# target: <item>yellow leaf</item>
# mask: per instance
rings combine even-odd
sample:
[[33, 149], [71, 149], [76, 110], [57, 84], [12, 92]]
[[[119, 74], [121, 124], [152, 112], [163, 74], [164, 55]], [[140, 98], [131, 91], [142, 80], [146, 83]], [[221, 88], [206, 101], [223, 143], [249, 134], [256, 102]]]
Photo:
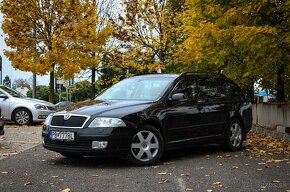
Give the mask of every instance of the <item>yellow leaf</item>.
[[60, 191], [61, 192], [71, 192], [70, 188], [67, 188]]

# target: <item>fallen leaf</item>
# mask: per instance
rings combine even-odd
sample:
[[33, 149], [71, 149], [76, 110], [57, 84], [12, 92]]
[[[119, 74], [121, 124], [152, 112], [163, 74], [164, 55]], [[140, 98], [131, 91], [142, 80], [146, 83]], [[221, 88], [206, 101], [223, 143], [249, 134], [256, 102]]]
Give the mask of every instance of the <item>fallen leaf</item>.
[[171, 173], [169, 173], [166, 171], [162, 172], [159, 172], [158, 175], [171, 175]]
[[280, 183], [280, 181], [278, 180], [273, 180], [272, 183]]
[[185, 191], [193, 191], [193, 189], [187, 188], [186, 187]]
[[99, 177], [99, 175], [95, 174], [96, 175], [92, 175], [92, 177]]
[[227, 154], [226, 157], [231, 157], [231, 155], [229, 154]]
[[213, 190], [207, 190], [207, 192], [213, 192]]
[[160, 167], [158, 166], [152, 166], [152, 168], [156, 169]]
[[215, 182], [212, 184], [217, 185], [222, 185], [222, 183], [220, 182]]
[[232, 169], [238, 169], [240, 167], [236, 166], [232, 166], [231, 170]]
[[257, 171], [262, 171], [264, 169], [258, 168]]
[[52, 178], [58, 178], [60, 176], [52, 176]]
[[71, 191], [70, 188], [67, 188], [60, 191], [61, 192], [70, 192]]
[[164, 162], [163, 165], [170, 165], [176, 163], [174, 162]]
[[169, 180], [165, 179], [162, 179], [157, 183], [162, 184], [169, 183]]
[[26, 186], [32, 185], [32, 182], [28, 182], [23, 185]]

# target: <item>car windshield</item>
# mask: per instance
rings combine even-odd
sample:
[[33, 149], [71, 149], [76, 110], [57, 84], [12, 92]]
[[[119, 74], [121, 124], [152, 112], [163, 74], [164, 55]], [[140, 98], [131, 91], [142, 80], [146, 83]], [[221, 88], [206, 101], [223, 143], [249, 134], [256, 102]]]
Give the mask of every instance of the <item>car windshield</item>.
[[173, 79], [168, 77], [153, 77], [147, 78], [149, 77], [140, 78], [142, 77], [138, 77], [136, 78], [132, 78], [126, 79], [114, 85], [107, 90], [95, 99], [98, 100], [142, 100], [151, 101], [155, 100], [161, 96], [161, 95], [168, 86]]
[[14, 97], [20, 98], [24, 98], [25, 96], [20, 93], [9, 88], [4, 86], [1, 86], [0, 88], [9, 94]]

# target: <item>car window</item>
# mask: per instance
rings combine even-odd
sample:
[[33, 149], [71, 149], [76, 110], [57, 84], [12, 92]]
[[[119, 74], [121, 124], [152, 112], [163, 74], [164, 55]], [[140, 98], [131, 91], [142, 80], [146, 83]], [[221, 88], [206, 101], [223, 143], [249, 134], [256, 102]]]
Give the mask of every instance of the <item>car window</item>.
[[225, 79], [219, 79], [219, 82], [221, 82], [227, 95], [230, 97], [239, 97], [244, 96], [244, 94], [242, 90], [233, 82]]
[[154, 78], [150, 77], [152, 78], [132, 78], [121, 81], [110, 88], [100, 95], [101, 96], [96, 97], [96, 100], [146, 100], [151, 101], [155, 100], [160, 97], [163, 92], [168, 86], [173, 79], [171, 78]]
[[223, 90], [221, 86], [218, 85], [216, 80], [212, 78], [211, 78], [202, 77], [198, 78], [198, 87], [202, 97], [207, 99], [218, 98], [224, 98], [225, 96], [224, 90]]
[[26, 97], [20, 93], [9, 88], [3, 86], [3, 88], [1, 85], [1, 89], [8, 93], [9, 94], [14, 97], [15, 97], [21, 98]]
[[196, 83], [194, 79], [190, 80], [183, 80], [178, 83], [173, 91], [172, 95], [173, 94], [178, 93], [183, 93], [185, 97], [185, 99], [197, 99], [198, 96], [197, 87]]

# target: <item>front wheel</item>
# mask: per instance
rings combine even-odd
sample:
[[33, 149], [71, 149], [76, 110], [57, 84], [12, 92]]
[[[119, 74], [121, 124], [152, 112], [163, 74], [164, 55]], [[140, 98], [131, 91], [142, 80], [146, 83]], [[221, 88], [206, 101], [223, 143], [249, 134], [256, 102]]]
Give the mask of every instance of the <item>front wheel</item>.
[[147, 125], [148, 126], [143, 126], [133, 137], [131, 144], [130, 156], [129, 157], [130, 161], [136, 165], [143, 166], [154, 164], [157, 160], [158, 161], [163, 153], [164, 149], [164, 143], [163, 138], [161, 134], [155, 127]]
[[13, 118], [16, 124], [21, 125], [28, 125], [32, 123], [32, 116], [31, 112], [27, 109], [23, 108], [21, 108], [17, 109], [14, 113]]
[[236, 151], [241, 150], [244, 138], [243, 131], [243, 127], [240, 122], [239, 120], [235, 119], [233, 120], [232, 120], [230, 124], [228, 130], [227, 128], [226, 137], [224, 143], [225, 148], [231, 151]]

